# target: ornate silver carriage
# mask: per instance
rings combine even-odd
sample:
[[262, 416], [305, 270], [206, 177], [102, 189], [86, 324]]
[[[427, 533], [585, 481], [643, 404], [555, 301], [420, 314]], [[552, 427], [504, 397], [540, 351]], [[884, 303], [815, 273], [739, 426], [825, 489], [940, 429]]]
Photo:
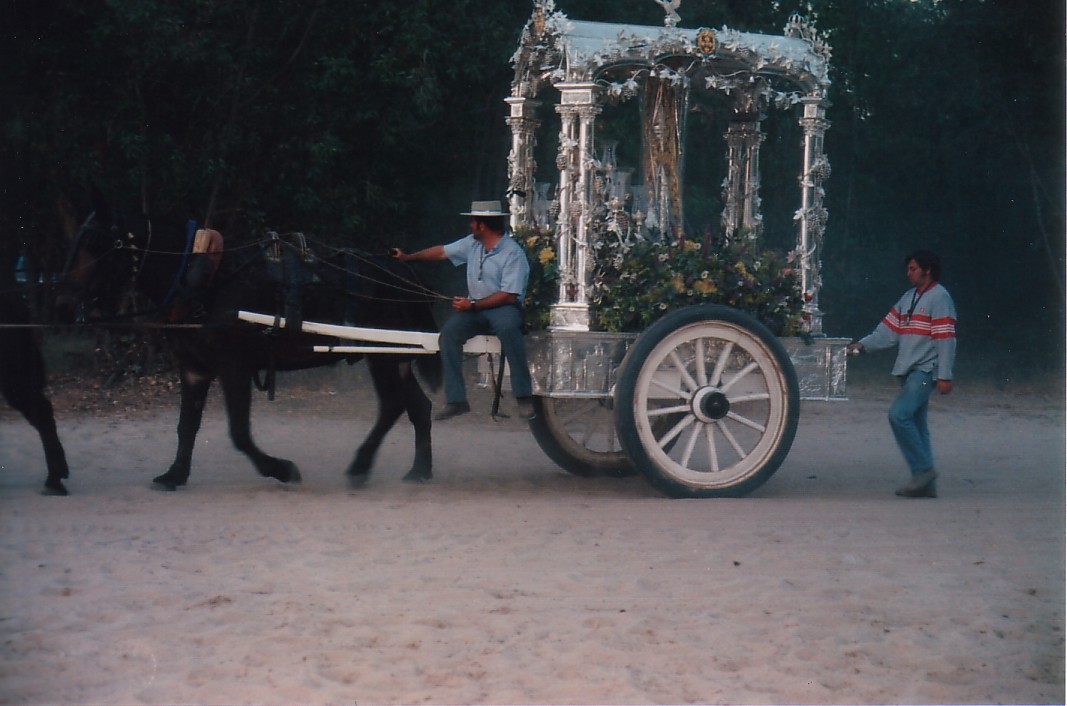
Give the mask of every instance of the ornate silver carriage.
[[[796, 430], [799, 399], [838, 400], [845, 396], [845, 340], [825, 337], [819, 301], [821, 248], [826, 218], [822, 188], [830, 170], [824, 151], [830, 50], [810, 24], [795, 15], [780, 36], [679, 26], [678, 2], [661, 2], [667, 14], [662, 27], [575, 21], [557, 10], [552, 0], [536, 2], [513, 59], [515, 73], [508, 105], [512, 140], [509, 161], [509, 203], [513, 230], [531, 226], [553, 228], [561, 277], [548, 331], [529, 336], [534, 385], [544, 412], [531, 425], [540, 444], [553, 459], [575, 473], [625, 473], [635, 465], [658, 488], [674, 496], [739, 495], [765, 482], [783, 460]], [[763, 234], [760, 163], [764, 119], [770, 109], [797, 111], [802, 137], [796, 222], [796, 266], [804, 299], [803, 336], [776, 339], [746, 314], [711, 305], [673, 312], [639, 335], [591, 332], [595, 243], [603, 238], [638, 239], [684, 231], [683, 189], [686, 115], [694, 92], [713, 92], [729, 117], [724, 136], [725, 172], [721, 197], [720, 238], [758, 241]], [[614, 142], [598, 140], [596, 127], [606, 108], [628, 101], [640, 102], [640, 170], [620, 167]], [[557, 183], [537, 183], [535, 151], [549, 100], [558, 121]], [[631, 184], [636, 173], [644, 184]]]

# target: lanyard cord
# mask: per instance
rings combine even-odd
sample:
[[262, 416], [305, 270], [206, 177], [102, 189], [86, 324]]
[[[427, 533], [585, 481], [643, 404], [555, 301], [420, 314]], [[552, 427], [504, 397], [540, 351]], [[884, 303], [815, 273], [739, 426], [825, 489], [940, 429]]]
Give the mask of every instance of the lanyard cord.
[[917, 304], [921, 299], [924, 294], [932, 288], [933, 284], [920, 291], [919, 288], [916, 288], [909, 310], [905, 317], [904, 322], [905, 324], [909, 324], [916, 308]]

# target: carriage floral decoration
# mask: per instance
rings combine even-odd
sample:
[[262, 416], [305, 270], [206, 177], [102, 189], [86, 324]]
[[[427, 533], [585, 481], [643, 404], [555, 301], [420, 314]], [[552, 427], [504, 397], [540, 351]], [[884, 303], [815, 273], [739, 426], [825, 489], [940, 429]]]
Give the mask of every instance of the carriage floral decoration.
[[[594, 245], [592, 300], [596, 329], [611, 332], [640, 332], [669, 312], [694, 304], [722, 304], [739, 308], [755, 316], [777, 336], [794, 336], [803, 332], [803, 299], [795, 266], [797, 254], [758, 248], [752, 240], [742, 237], [733, 242], [718, 245], [708, 232], [701, 241], [657, 238], [628, 242], [618, 239], [600, 239]], [[556, 236], [553, 228], [521, 225], [514, 235], [526, 251], [532, 268], [523, 310], [528, 328], [541, 331], [549, 326], [551, 305], [555, 303], [559, 287], [560, 270], [555, 251]]]

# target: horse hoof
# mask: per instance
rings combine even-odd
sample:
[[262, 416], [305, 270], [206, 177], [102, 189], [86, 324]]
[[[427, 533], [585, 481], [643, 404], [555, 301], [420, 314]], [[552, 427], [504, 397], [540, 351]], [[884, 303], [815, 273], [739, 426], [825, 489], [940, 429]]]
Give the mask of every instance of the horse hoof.
[[365, 486], [369, 479], [369, 473], [363, 472], [365, 473], [351, 473], [347, 474], [348, 482], [351, 489], [359, 489]]
[[187, 477], [182, 477], [168, 473], [153, 478], [152, 483], [161, 490], [170, 491], [174, 491], [180, 486], [184, 486], [187, 481]]
[[41, 494], [45, 496], [67, 496], [68, 492], [62, 482], [49, 480], [45, 484], [44, 488], [42, 489]]
[[296, 465], [290, 461], [284, 461], [278, 464], [274, 471], [260, 472], [266, 477], [272, 478], [280, 483], [291, 484], [300, 484], [302, 480], [301, 475]]
[[432, 472], [428, 470], [411, 469], [402, 479], [404, 482], [415, 483], [429, 483], [432, 479]]

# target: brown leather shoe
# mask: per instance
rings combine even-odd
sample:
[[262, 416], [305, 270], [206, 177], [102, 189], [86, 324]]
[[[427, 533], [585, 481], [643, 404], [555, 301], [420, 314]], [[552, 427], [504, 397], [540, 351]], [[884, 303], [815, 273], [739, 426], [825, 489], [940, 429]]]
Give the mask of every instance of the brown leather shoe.
[[437, 421], [444, 421], [460, 415], [465, 414], [471, 411], [470, 404], [466, 401], [460, 402], [448, 403], [441, 412], [440, 412], [433, 418]]

